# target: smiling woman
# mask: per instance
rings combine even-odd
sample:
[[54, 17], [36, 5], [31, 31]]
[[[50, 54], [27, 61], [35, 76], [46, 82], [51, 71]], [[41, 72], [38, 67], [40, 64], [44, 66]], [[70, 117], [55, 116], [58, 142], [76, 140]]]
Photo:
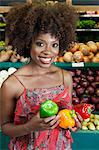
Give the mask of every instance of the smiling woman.
[[53, 63], [56, 56], [58, 55], [59, 51], [59, 39], [58, 41], [55, 37], [51, 36], [48, 32], [47, 34], [40, 34], [33, 42], [31, 50], [30, 54], [31, 52], [31, 57], [33, 60], [34, 61], [39, 65], [41, 66], [44, 65], [42, 66], [47, 67], [51, 65], [51, 63]]
[[[1, 100], [2, 108], [1, 112], [2, 116], [1, 123], [3, 133], [11, 137], [9, 145], [9, 150], [30, 150], [34, 149], [45, 150], [58, 150], [71, 150], [71, 144], [72, 140], [69, 129], [67, 128], [64, 130], [59, 127], [60, 117], [57, 112], [54, 116], [50, 116], [45, 118], [41, 118], [40, 113], [40, 106], [44, 102], [49, 99], [56, 102], [58, 104], [59, 110], [64, 109], [62, 108], [72, 109], [72, 79], [70, 71], [63, 70], [53, 65], [54, 60], [57, 56], [62, 54], [64, 50], [68, 47], [71, 42], [75, 40], [75, 34], [76, 22], [77, 18], [74, 9], [70, 7], [65, 4], [59, 3], [51, 4], [34, 0], [33, 3], [26, 4], [20, 5], [19, 4], [13, 7], [8, 14], [6, 20], [7, 25], [6, 29], [7, 37], [9, 38], [9, 42], [13, 47], [17, 49], [17, 53], [24, 56], [30, 56], [31, 58], [30, 63], [26, 65], [19, 69], [6, 80], [3, 84], [1, 88]], [[75, 123], [75, 127], [70, 129], [73, 131], [78, 128], [78, 124]], [[78, 121], [80, 125], [80, 120], [78, 115]]]

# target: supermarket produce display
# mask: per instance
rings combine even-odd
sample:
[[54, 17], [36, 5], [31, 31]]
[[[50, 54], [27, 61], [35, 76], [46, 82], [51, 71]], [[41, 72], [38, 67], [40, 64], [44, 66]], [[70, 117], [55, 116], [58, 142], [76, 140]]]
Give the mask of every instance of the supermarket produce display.
[[99, 42], [89, 41], [86, 43], [78, 43], [76, 42], [71, 44], [70, 48], [69, 48], [65, 51], [64, 51], [62, 56], [58, 56], [55, 61], [58, 62], [75, 62], [79, 63], [80, 62], [86, 62], [84, 63], [89, 62], [99, 63]]
[[[64, 51], [63, 55], [56, 58], [54, 64], [55, 65], [61, 68], [65, 69], [70, 70], [71, 73], [73, 78], [73, 96], [72, 94], [73, 102], [74, 107], [78, 104], [89, 104], [94, 105], [94, 110], [90, 113], [90, 117], [88, 119], [84, 119], [82, 123], [82, 127], [81, 130], [76, 132], [77, 133], [72, 133], [72, 135], [76, 144], [73, 144], [73, 150], [98, 150], [99, 148], [99, 95], [99, 34], [99, 11], [87, 12], [80, 11], [82, 12], [78, 15], [80, 19], [77, 25], [77, 30], [76, 30], [78, 37], [78, 41], [71, 44], [71, 47], [65, 51]], [[17, 54], [16, 50], [11, 47], [13, 46], [10, 45], [6, 47], [5, 44], [5, 38], [4, 40], [5, 34], [5, 28], [6, 24], [5, 23], [1, 18], [0, 23], [0, 33], [2, 34], [2, 38], [0, 40], [0, 87], [4, 81], [9, 76], [15, 71], [26, 64], [30, 62], [30, 58], [24, 58], [24, 57]], [[7, 146], [9, 139], [10, 138], [6, 136], [0, 132], [0, 136], [2, 137], [2, 141], [1, 146], [4, 150], [7, 150]]]
[[90, 117], [91, 118], [85, 119], [83, 120], [82, 125], [82, 130], [90, 130], [94, 131], [95, 130], [99, 130], [99, 115], [95, 114], [91, 114]]
[[72, 70], [73, 80], [73, 104], [84, 103], [84, 102], [86, 103], [90, 103], [95, 105], [95, 109], [98, 110], [99, 110], [99, 86], [98, 88], [99, 82], [99, 70], [97, 70], [90, 68], [91, 69], [87, 68], [86, 70], [84, 69], [77, 69], [73, 71]]
[[4, 62], [8, 61], [13, 62], [23, 62], [26, 63], [24, 62], [29, 62], [30, 58], [25, 57], [21, 56], [18, 54], [17, 55], [16, 49], [13, 49], [11, 45], [7, 45], [9, 46], [6, 46], [1, 50], [0, 55], [0, 62]]

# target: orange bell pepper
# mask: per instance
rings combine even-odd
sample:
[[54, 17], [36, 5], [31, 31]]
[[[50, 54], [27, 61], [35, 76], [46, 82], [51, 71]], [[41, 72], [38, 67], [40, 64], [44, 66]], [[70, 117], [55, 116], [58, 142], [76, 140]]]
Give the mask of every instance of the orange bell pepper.
[[60, 121], [59, 126], [62, 128], [67, 129], [69, 127], [74, 127], [75, 126], [75, 122], [74, 117], [76, 117], [75, 110], [74, 110], [62, 109], [64, 110], [60, 110], [58, 114], [60, 115]]

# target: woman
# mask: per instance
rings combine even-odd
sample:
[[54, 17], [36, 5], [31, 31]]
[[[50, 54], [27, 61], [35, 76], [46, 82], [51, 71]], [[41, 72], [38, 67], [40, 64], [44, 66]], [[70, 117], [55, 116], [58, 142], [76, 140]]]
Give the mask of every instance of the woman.
[[[9, 43], [15, 48], [17, 48], [17, 53], [24, 56], [30, 56], [31, 60], [30, 63], [19, 69], [4, 82], [1, 89], [2, 101], [1, 99], [2, 105], [2, 130], [4, 133], [12, 138], [9, 145], [9, 150], [61, 150], [70, 150], [72, 140], [69, 129], [65, 130], [59, 127], [60, 116], [58, 115], [42, 119], [39, 114], [40, 104], [48, 99], [59, 101], [58, 102], [60, 109], [67, 108], [72, 110], [72, 79], [71, 75], [68, 71], [60, 69], [53, 65], [54, 59], [64, 51], [75, 38], [76, 15], [73, 9], [65, 5], [67, 4], [59, 4], [57, 3], [53, 5], [36, 1], [31, 4], [18, 5], [11, 9], [7, 17], [7, 34], [9, 39]], [[78, 114], [78, 118], [76, 121], [76, 126], [70, 129], [73, 131], [81, 126], [80, 121], [81, 119]]]

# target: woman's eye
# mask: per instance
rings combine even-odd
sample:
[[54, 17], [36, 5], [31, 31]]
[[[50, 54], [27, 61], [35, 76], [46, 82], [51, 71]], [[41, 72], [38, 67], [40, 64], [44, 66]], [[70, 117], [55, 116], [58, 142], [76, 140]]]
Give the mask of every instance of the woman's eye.
[[41, 42], [36, 42], [36, 45], [40, 47], [43, 47], [45, 45]]
[[58, 43], [54, 43], [53, 46], [53, 48], [58, 48], [59, 46], [59, 44]]

